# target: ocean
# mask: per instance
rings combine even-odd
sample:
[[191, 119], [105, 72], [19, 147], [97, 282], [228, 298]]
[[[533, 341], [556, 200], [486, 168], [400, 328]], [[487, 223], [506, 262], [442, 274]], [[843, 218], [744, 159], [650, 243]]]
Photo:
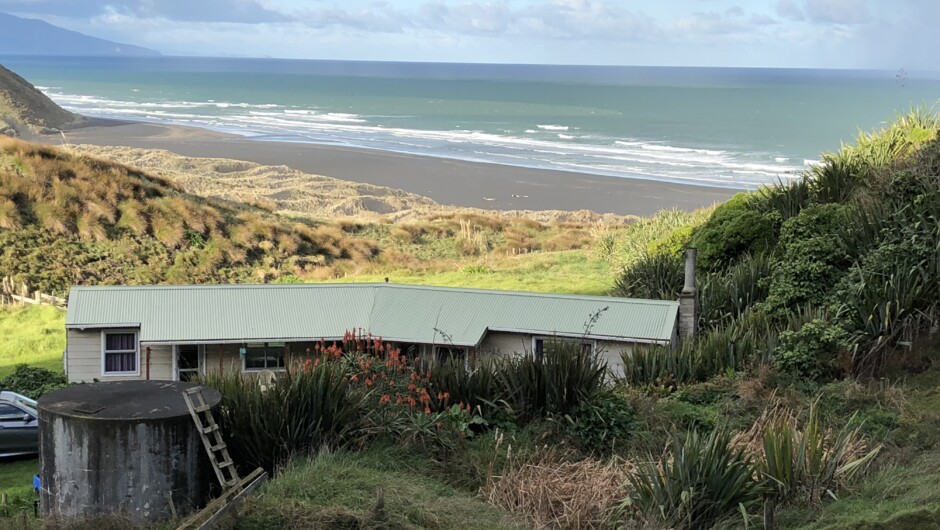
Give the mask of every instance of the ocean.
[[439, 157], [614, 176], [744, 188], [794, 178], [826, 152], [852, 140], [858, 131], [881, 127], [913, 105], [933, 107], [940, 96], [940, 77], [883, 71], [512, 65], [448, 64], [205, 58], [73, 58], [3, 57], [0, 62], [32, 82], [64, 108], [89, 116], [194, 126], [243, 135], [261, 141], [285, 141], [361, 147]]

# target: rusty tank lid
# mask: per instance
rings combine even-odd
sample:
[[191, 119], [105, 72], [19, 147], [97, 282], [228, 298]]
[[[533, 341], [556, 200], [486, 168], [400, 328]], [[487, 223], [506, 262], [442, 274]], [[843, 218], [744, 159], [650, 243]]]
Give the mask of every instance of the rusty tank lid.
[[[37, 401], [41, 417], [46, 412], [60, 416], [91, 420], [118, 421], [143, 421], [164, 419], [190, 415], [182, 394], [185, 390], [201, 386], [195, 383], [164, 381], [116, 381], [80, 384], [70, 386], [44, 395]], [[207, 405], [215, 407], [221, 400], [221, 394], [213, 389], [203, 386], [203, 396]]]

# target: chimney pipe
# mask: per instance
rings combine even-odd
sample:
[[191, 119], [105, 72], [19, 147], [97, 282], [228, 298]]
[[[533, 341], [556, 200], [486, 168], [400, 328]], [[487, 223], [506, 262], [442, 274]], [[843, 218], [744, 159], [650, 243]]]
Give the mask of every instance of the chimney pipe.
[[679, 337], [684, 340], [693, 340], [696, 333], [698, 318], [698, 294], [696, 286], [696, 267], [697, 249], [693, 248], [687, 248], [685, 255], [685, 280], [684, 285], [679, 302], [679, 316], [678, 329]]

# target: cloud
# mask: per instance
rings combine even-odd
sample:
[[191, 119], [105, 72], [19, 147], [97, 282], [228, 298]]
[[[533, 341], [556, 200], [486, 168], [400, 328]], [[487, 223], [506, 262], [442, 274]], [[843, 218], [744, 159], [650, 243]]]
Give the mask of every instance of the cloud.
[[364, 9], [353, 11], [347, 9], [329, 8], [308, 9], [296, 14], [297, 21], [314, 28], [345, 27], [360, 30], [392, 33], [408, 30], [419, 32], [445, 33], [465, 36], [530, 37], [554, 39], [632, 40], [649, 38], [657, 32], [655, 21], [646, 16], [601, 0], [556, 0], [530, 4], [513, 8], [507, 2], [492, 2], [472, 1], [453, 3], [437, 0], [419, 5], [413, 9], [399, 9], [383, 3]]
[[206, 22], [257, 23], [286, 22], [292, 18], [287, 14], [269, 9], [255, 0], [69, 0], [64, 2], [52, 0], [0, 0], [0, 10], [20, 14], [73, 18], [89, 18], [114, 13], [142, 18], [158, 18], [186, 22]]
[[804, 8], [807, 16], [812, 22], [828, 24], [854, 25], [868, 22], [872, 18], [865, 1], [855, 0], [806, 0]]
[[766, 26], [779, 24], [778, 20], [768, 15], [753, 14], [749, 19], [749, 24], [756, 26]]
[[699, 41], [706, 37], [728, 37], [741, 38], [747, 35], [749, 28], [744, 24], [737, 20], [735, 16], [727, 17], [715, 12], [700, 12], [687, 16], [681, 17], [664, 25], [668, 34], [673, 39], [688, 42]]
[[801, 21], [805, 19], [805, 16], [800, 8], [790, 0], [778, 0], [776, 7], [776, 11], [778, 15], [787, 19], [797, 21]]
[[295, 13], [295, 19], [306, 26], [317, 29], [336, 27], [383, 33], [398, 33], [411, 24], [407, 17], [402, 13], [384, 4], [374, 6], [370, 9], [349, 10], [337, 8], [330, 8], [308, 9]]

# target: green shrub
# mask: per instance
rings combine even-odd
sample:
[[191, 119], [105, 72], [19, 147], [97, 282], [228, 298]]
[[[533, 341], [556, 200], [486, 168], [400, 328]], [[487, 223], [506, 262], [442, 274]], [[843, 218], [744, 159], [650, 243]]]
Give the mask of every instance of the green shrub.
[[851, 207], [837, 204], [812, 205], [783, 224], [779, 244], [781, 251], [780, 258], [774, 264], [765, 306], [772, 313], [783, 314], [788, 309], [806, 303], [821, 304], [851, 263], [843, 242], [847, 238]]
[[449, 402], [470, 405], [472, 409], [480, 411], [487, 420], [499, 423], [505, 419], [504, 408], [498, 406], [498, 402], [502, 399], [502, 395], [498, 380], [496, 376], [497, 364], [489, 360], [485, 360], [472, 367], [461, 358], [450, 358], [438, 364], [431, 372], [428, 385], [434, 395], [440, 392], [447, 392], [449, 396]]
[[721, 421], [717, 407], [711, 405], [691, 403], [678, 398], [668, 397], [670, 398], [661, 399], [657, 410], [662, 415], [662, 419], [670, 424], [672, 430], [685, 431], [697, 430], [706, 432], [715, 429]]
[[589, 452], [608, 453], [616, 451], [619, 446], [630, 437], [634, 429], [634, 413], [629, 401], [622, 395], [611, 392], [601, 392], [579, 406], [568, 418], [567, 432], [574, 437], [581, 449]]
[[814, 380], [838, 376], [840, 368], [838, 364], [839, 356], [847, 353], [850, 340], [849, 334], [839, 325], [818, 318], [804, 324], [797, 329], [784, 331], [779, 334], [779, 341], [773, 359], [774, 365], [781, 370], [799, 378]]
[[771, 246], [776, 238], [781, 219], [780, 215], [775, 212], [760, 212], [752, 206], [752, 195], [741, 193], [724, 203], [718, 206], [706, 222], [696, 229], [692, 241], [692, 246], [698, 249], [699, 266], [704, 270], [711, 271], [732, 263], [743, 254], [760, 252]]
[[64, 375], [43, 368], [21, 364], [16, 366], [13, 372], [0, 381], [0, 389], [15, 392], [36, 400], [43, 394], [67, 386], [67, 381]]
[[678, 258], [682, 256], [685, 249], [689, 247], [694, 231], [694, 227], [689, 225], [679, 227], [660, 238], [651, 242], [648, 248], [648, 255], [655, 255], [661, 254]]
[[674, 435], [668, 450], [658, 461], [641, 463], [629, 480], [636, 491], [620, 506], [623, 513], [629, 512], [634, 505], [650, 525], [687, 529], [709, 529], [719, 520], [752, 507], [760, 498], [760, 487], [753, 479], [751, 462], [742, 449], [731, 448], [731, 436], [724, 430], [716, 429], [705, 437], [694, 431], [685, 436]]
[[634, 221], [625, 230], [619, 231], [614, 235], [610, 232], [602, 232], [598, 235], [596, 245], [598, 253], [616, 268], [629, 268], [637, 261], [656, 254], [669, 254], [667, 248], [674, 248], [687, 236], [688, 230], [702, 223], [710, 214], [710, 210], [704, 209], [693, 212], [685, 212], [674, 209], [658, 211], [655, 215]]

